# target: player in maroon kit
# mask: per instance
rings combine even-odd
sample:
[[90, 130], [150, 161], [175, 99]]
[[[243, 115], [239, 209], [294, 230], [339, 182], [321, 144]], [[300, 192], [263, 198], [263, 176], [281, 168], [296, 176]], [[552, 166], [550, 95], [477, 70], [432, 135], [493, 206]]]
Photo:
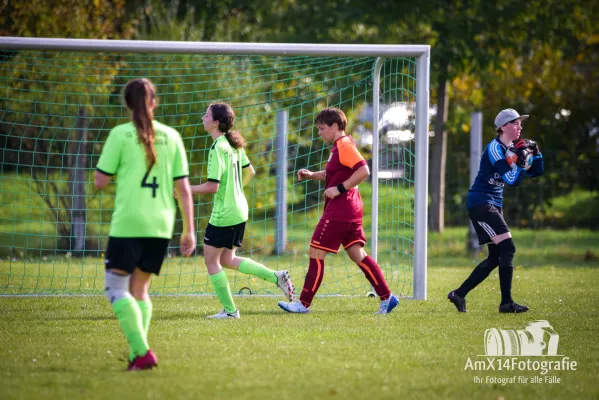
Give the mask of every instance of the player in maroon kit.
[[324, 171], [312, 172], [304, 168], [297, 172], [298, 179], [326, 180], [324, 195], [326, 199], [323, 215], [316, 227], [310, 245], [310, 263], [299, 302], [278, 302], [279, 306], [284, 310], [293, 313], [307, 313], [322, 281], [324, 272], [324, 260], [327, 253], [337, 253], [340, 245], [343, 246], [351, 260], [359, 266], [381, 300], [378, 314], [389, 314], [399, 303], [399, 299], [391, 293], [379, 265], [363, 250], [366, 240], [362, 224], [363, 203], [357, 186], [368, 177], [370, 173], [366, 162], [359, 152], [351, 137], [345, 134], [347, 123], [346, 115], [339, 108], [328, 108], [321, 111], [316, 118], [315, 123], [324, 142], [333, 142], [330, 156]]

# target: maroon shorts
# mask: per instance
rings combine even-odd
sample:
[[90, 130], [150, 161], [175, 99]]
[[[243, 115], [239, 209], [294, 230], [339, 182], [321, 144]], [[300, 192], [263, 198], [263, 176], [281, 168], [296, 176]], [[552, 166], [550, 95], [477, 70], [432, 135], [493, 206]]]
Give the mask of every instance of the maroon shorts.
[[345, 249], [359, 242], [363, 247], [366, 242], [364, 231], [361, 222], [346, 222], [332, 221], [325, 219], [321, 219], [317, 225], [311, 241], [310, 246], [315, 248], [324, 250], [333, 253], [337, 253], [341, 243]]

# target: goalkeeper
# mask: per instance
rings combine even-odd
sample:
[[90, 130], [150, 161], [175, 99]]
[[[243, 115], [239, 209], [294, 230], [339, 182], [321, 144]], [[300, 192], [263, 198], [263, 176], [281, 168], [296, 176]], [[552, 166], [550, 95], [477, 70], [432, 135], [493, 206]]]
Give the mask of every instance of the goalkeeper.
[[243, 189], [256, 174], [244, 150], [246, 143], [238, 131], [232, 131], [235, 119], [234, 111], [228, 103], [214, 103], [209, 105], [202, 119], [204, 128], [213, 139], [208, 158], [207, 182], [191, 187], [192, 194], [214, 194], [214, 204], [210, 220], [205, 232], [204, 245], [204, 258], [213, 287], [223, 307], [222, 311], [207, 318], [222, 319], [237, 319], [241, 316], [233, 301], [227, 276], [222, 267], [253, 275], [274, 284], [280, 288], [290, 302], [294, 297], [294, 291], [288, 270], [274, 271], [249, 258], [243, 258], [236, 255], [236, 248], [241, 247], [248, 215], [248, 204]]
[[[527, 119], [529, 115], [519, 115], [514, 109], [504, 109], [496, 116], [495, 123], [497, 137], [490, 142], [482, 153], [478, 174], [467, 196], [466, 203], [467, 211], [478, 237], [480, 245], [488, 244], [488, 257], [479, 264], [459, 288], [450, 292], [447, 297], [456, 307], [459, 312], [466, 312], [466, 295], [490, 275], [492, 270], [498, 266], [501, 294], [500, 313], [516, 313], [525, 312], [530, 308], [524, 305], [520, 305], [513, 301], [511, 294], [513, 271], [513, 260], [516, 250], [511, 234], [502, 213], [504, 183], [517, 187], [525, 174], [535, 178], [543, 174], [544, 168], [542, 156], [536, 143], [532, 141], [520, 138], [523, 120]], [[508, 148], [518, 155], [518, 161], [511, 167], [505, 159]], [[528, 164], [526, 158], [532, 153], [532, 164]]]
[[357, 186], [367, 178], [370, 173], [366, 162], [359, 152], [351, 137], [345, 134], [347, 119], [342, 110], [333, 107], [322, 110], [314, 120], [319, 134], [325, 142], [333, 142], [331, 152], [325, 170], [314, 172], [302, 168], [297, 172], [298, 180], [308, 179], [325, 181], [325, 202], [323, 214], [315, 229], [310, 244], [309, 254], [310, 260], [299, 302], [279, 302], [279, 306], [284, 310], [291, 313], [307, 313], [323, 279], [325, 257], [327, 253], [336, 254], [341, 244], [350, 258], [361, 270], [374, 289], [380, 299], [378, 314], [388, 314], [399, 304], [399, 300], [391, 291], [377, 262], [363, 251], [366, 240], [362, 222], [363, 210], [363, 203]]
[[177, 131], [154, 120], [153, 115], [157, 100], [155, 86], [147, 79], [134, 79], [126, 85], [123, 95], [125, 104], [131, 112], [132, 122], [120, 125], [112, 129], [103, 147], [95, 176], [96, 187], [101, 190], [109, 183], [113, 175], [117, 176], [115, 202], [105, 260], [105, 292], [130, 346], [129, 370], [151, 369], [157, 365], [156, 355], [149, 349], [147, 337], [152, 313], [152, 305], [148, 293], [152, 274], [159, 274], [173, 231], [176, 209], [171, 193], [175, 186], [178, 196], [184, 227], [180, 241], [182, 254], [189, 257], [196, 247], [193, 213], [193, 205], [188, 177], [188, 165], [182, 139]]

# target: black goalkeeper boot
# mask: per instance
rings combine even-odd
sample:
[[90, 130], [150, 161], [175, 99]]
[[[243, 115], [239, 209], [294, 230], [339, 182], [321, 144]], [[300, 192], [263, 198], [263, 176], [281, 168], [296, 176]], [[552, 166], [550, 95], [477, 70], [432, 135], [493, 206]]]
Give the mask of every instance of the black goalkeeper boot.
[[501, 304], [499, 307], [499, 312], [502, 313], [520, 313], [525, 312], [529, 310], [529, 307], [525, 305], [520, 305], [512, 301], [510, 302], [505, 304]]
[[447, 297], [456, 307], [459, 313], [460, 312], [467, 312], [466, 305], [466, 299], [458, 295], [455, 290], [451, 292], [450, 292]]

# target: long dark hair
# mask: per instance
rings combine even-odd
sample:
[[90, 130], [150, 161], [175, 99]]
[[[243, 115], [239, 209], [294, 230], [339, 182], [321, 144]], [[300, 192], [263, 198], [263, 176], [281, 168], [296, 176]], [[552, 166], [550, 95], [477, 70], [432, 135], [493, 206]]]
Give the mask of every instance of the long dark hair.
[[229, 143], [234, 149], [246, 148], [246, 142], [239, 132], [229, 130], [234, 126], [235, 118], [235, 114], [232, 108], [229, 104], [219, 102], [210, 104], [209, 107], [212, 113], [213, 120], [218, 121], [218, 129], [222, 132]]
[[132, 113], [132, 119], [137, 131], [139, 142], [144, 145], [148, 170], [150, 170], [157, 160], [157, 153], [154, 145], [156, 134], [152, 123], [153, 117], [153, 111], [152, 106], [153, 102], [156, 97], [156, 88], [149, 79], [143, 78], [131, 80], [126, 84], [123, 95], [126, 106]]

